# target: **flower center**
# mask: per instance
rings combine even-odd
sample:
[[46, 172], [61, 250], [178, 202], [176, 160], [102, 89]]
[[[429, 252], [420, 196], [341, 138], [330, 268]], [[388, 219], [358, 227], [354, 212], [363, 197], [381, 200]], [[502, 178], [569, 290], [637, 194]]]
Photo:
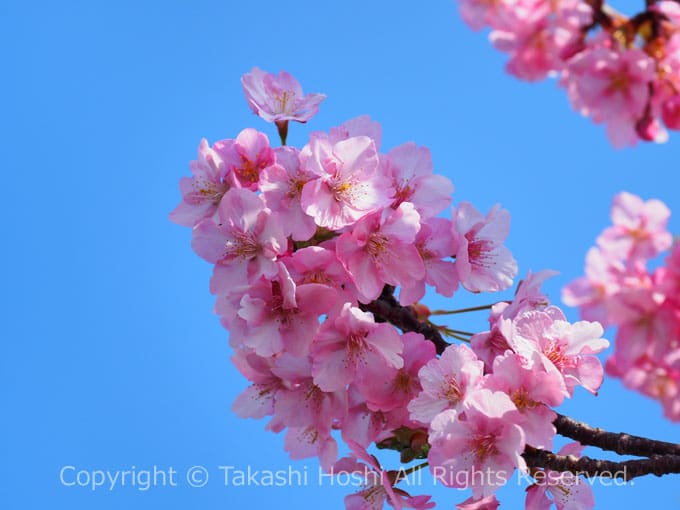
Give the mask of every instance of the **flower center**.
[[499, 453], [496, 444], [496, 437], [492, 434], [477, 435], [473, 441], [472, 449], [476, 457], [480, 461], [484, 461], [487, 457], [495, 455]]
[[262, 248], [256, 240], [249, 234], [239, 232], [234, 235], [234, 239], [227, 240], [225, 245], [227, 256], [233, 258], [252, 259], [262, 252]]

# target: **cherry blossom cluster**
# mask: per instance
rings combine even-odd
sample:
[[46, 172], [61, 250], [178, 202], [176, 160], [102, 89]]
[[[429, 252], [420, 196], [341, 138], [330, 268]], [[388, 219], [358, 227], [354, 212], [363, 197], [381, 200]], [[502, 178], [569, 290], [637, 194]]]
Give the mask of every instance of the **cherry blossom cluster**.
[[[496, 205], [485, 215], [465, 201], [450, 209], [453, 186], [447, 178], [434, 174], [429, 150], [409, 142], [381, 153], [381, 127], [365, 115], [327, 131], [313, 133], [302, 149], [284, 145], [289, 121], [308, 122], [324, 96], [317, 94], [304, 95], [297, 81], [285, 72], [275, 75], [256, 69], [241, 78], [248, 104], [259, 117], [276, 124], [284, 146], [272, 147], [266, 134], [248, 127], [232, 139], [201, 143], [189, 176], [179, 181], [183, 200], [171, 214], [172, 221], [192, 228], [192, 248], [214, 267], [209, 289], [216, 297], [215, 311], [230, 334], [234, 365], [251, 383], [233, 405], [239, 417], [271, 418], [266, 427], [276, 433], [286, 430], [285, 448], [293, 459], [317, 457], [325, 471], [362, 474], [364, 489], [346, 498], [347, 509], [381, 508], [385, 502], [396, 508], [433, 508], [429, 496], [412, 496], [396, 486], [406, 472], [385, 470], [367, 450], [372, 445], [399, 450], [406, 461], [427, 457], [431, 473], [447, 486], [472, 489], [472, 497], [460, 508], [486, 508], [496, 504], [495, 493], [517, 469], [527, 473], [524, 447], [551, 448], [555, 431], [553, 410], [580, 385], [595, 394], [604, 375], [596, 354], [608, 346], [599, 323], [583, 321], [573, 324], [539, 290], [549, 271], [531, 274], [519, 285], [513, 301], [491, 306], [489, 330], [440, 350], [420, 333], [403, 331], [367, 310], [369, 305], [398, 288], [398, 306], [417, 312], [428, 323], [429, 310], [419, 303], [428, 287], [449, 298], [461, 287], [473, 293], [498, 291], [512, 287], [518, 266], [504, 243], [509, 230], [509, 213]], [[554, 484], [536, 484], [528, 493], [528, 508], [545, 508], [550, 493], [558, 506], [566, 494], [583, 508], [592, 507], [592, 495], [577, 478], [553, 477]], [[338, 438], [351, 448], [351, 455], [338, 460]], [[550, 470], [532, 469], [532, 475], [546, 475]]]
[[507, 71], [520, 79], [532, 81], [541, 80], [548, 76], [557, 76], [565, 89], [574, 109], [596, 122], [605, 124], [610, 141], [617, 147], [636, 144], [637, 140], [664, 142], [668, 137], [667, 129], [680, 130], [680, 4], [673, 0], [647, 1], [643, 11], [633, 16], [623, 16], [601, 0], [459, 0], [462, 17], [471, 28], [478, 30], [488, 26], [491, 30], [490, 39], [495, 48], [508, 54]]
[[[604, 326], [617, 326], [614, 355], [606, 362], [606, 370], [610, 375], [621, 378], [624, 385], [660, 401], [667, 417], [674, 421], [680, 421], [680, 245], [675, 243], [666, 227], [671, 212], [660, 200], [644, 201], [638, 196], [623, 192], [615, 197], [611, 211], [612, 225], [604, 230], [588, 253], [586, 259], [585, 275], [563, 289], [563, 299], [566, 304], [579, 307], [583, 318], [600, 321]], [[650, 269], [650, 261], [669, 250], [664, 263]]]

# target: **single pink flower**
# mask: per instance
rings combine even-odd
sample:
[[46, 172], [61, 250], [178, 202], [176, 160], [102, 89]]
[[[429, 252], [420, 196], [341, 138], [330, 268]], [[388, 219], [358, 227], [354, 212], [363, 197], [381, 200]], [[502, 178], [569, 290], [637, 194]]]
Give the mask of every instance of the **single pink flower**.
[[273, 359], [258, 356], [249, 350], [242, 349], [237, 351], [231, 359], [236, 367], [252, 384], [237, 397], [232, 406], [232, 411], [240, 417], [259, 419], [274, 413], [274, 403], [278, 391], [285, 387], [283, 381], [271, 371]]
[[490, 496], [509, 481], [515, 469], [526, 471], [526, 464], [521, 455], [525, 446], [524, 434], [518, 423], [520, 419], [519, 413], [508, 396], [504, 393], [479, 388], [468, 397], [460, 412], [452, 409], [446, 410], [435, 417], [430, 426], [430, 441], [431, 447], [428, 457], [431, 472], [437, 481], [454, 488], [471, 488], [473, 497], [477, 499]]
[[[542, 0], [536, 0], [524, 3], [524, 14], [514, 17], [512, 23], [507, 23], [503, 29], [493, 31], [490, 35], [491, 41], [498, 50], [510, 53], [510, 59], [505, 67], [507, 71], [521, 79], [532, 81], [543, 79], [551, 73], [559, 71], [564, 67], [563, 55], [581, 41], [583, 28], [592, 22], [592, 8], [580, 0], [563, 0], [558, 3]], [[516, 15], [520, 9], [515, 9]]]
[[420, 369], [418, 374], [423, 391], [407, 405], [413, 420], [426, 424], [430, 423], [436, 415], [447, 409], [461, 409], [468, 394], [481, 383], [483, 372], [483, 363], [479, 360], [471, 349], [464, 345], [450, 345], [443, 353], [440, 358], [433, 359]]
[[424, 219], [421, 223], [415, 241], [415, 246], [423, 262], [425, 270], [425, 275], [423, 279], [402, 283], [400, 287], [399, 301], [403, 305], [413, 304], [424, 297], [426, 284], [435, 287], [437, 293], [444, 296], [451, 297], [458, 288], [458, 277], [456, 267], [452, 260], [443, 260], [450, 257], [454, 252], [454, 241], [450, 220], [443, 218], [436, 217]]
[[538, 352], [544, 368], [548, 373], [558, 371], [564, 379], [568, 396], [572, 396], [575, 385], [580, 385], [595, 395], [603, 381], [603, 369], [598, 359], [594, 355], [609, 347], [609, 342], [602, 338], [603, 330], [599, 323], [583, 321], [572, 324], [568, 322], [559, 308], [551, 306], [541, 311], [529, 311], [522, 314], [513, 321], [513, 333], [508, 340], [513, 350], [527, 359], [533, 359], [534, 352]]
[[352, 381], [359, 372], [370, 372], [377, 364], [384, 364], [400, 369], [403, 365], [401, 354], [403, 346], [399, 335], [393, 326], [389, 324], [375, 322], [372, 314], [361, 310], [346, 302], [339, 316], [328, 318], [322, 325], [314, 341], [311, 354], [313, 361], [312, 373], [316, 384], [325, 391], [334, 391], [344, 387]]
[[619, 50], [614, 47], [606, 47], [596, 42], [570, 59], [562, 80], [574, 108], [584, 115], [591, 116], [596, 123], [606, 122], [610, 139], [616, 147], [634, 144], [638, 137], [635, 131], [636, 124], [642, 117], [649, 100], [649, 84], [656, 78], [655, 61], [644, 52], [635, 48]]
[[400, 408], [405, 408], [410, 401], [419, 394], [422, 389], [418, 375], [420, 369], [427, 363], [437, 357], [433, 343], [424, 339], [420, 334], [410, 332], [402, 335], [403, 347], [402, 357], [404, 361], [404, 366], [399, 369], [385, 365], [378, 365], [355, 381], [362, 394], [366, 398], [368, 407], [374, 410], [389, 411]]
[[356, 384], [351, 383], [348, 390], [348, 411], [342, 422], [342, 437], [345, 442], [353, 441], [365, 448], [369, 447], [372, 443], [377, 443], [394, 435], [393, 431], [403, 426], [409, 427], [415, 425], [408, 420], [408, 416], [399, 409], [388, 412], [369, 408], [368, 403]]
[[347, 392], [344, 388], [331, 392], [324, 392], [313, 381], [310, 362], [307, 356], [301, 358], [292, 356], [287, 353], [277, 356], [270, 371], [285, 382], [285, 386], [277, 391], [275, 401], [273, 417], [267, 428], [277, 433], [287, 427], [295, 428], [312, 426], [323, 434], [329, 434], [335, 424], [344, 420], [346, 416], [348, 407], [348, 397]]
[[236, 139], [219, 142], [215, 143], [215, 150], [223, 160], [225, 168], [233, 176], [236, 183], [245, 188], [255, 191], [259, 190], [259, 183], [260, 175], [265, 168], [275, 163], [275, 155], [265, 134], [251, 128], [247, 128], [240, 132]]
[[404, 202], [396, 210], [389, 208], [361, 219], [352, 230], [341, 235], [336, 242], [336, 251], [339, 259], [352, 277], [362, 302], [370, 302], [379, 296], [385, 284], [396, 285], [409, 285], [425, 276], [425, 267], [414, 242], [420, 226], [420, 216], [415, 210], [413, 204]]
[[334, 290], [336, 295], [335, 304], [331, 309], [331, 313], [339, 314], [344, 303], [348, 302], [357, 307], [357, 293], [352, 279], [338, 258], [335, 251], [321, 246], [310, 246], [295, 251], [291, 256], [282, 259], [297, 284], [317, 283], [329, 286]]
[[449, 206], [454, 188], [450, 180], [444, 176], [432, 174], [432, 159], [429, 149], [422, 147], [417, 147], [414, 142], [409, 142], [392, 149], [387, 155], [381, 157], [382, 172], [391, 180], [395, 193], [392, 207], [397, 208], [402, 202], [411, 202], [422, 218], [434, 217]]
[[271, 209], [277, 220], [283, 228], [286, 235], [290, 235], [295, 241], [305, 241], [311, 238], [317, 229], [313, 218], [305, 213], [301, 206], [301, 195], [304, 185], [315, 177], [301, 170], [299, 163], [299, 150], [288, 146], [275, 149], [276, 163], [264, 169], [261, 173], [259, 187], [267, 207]]
[[[595, 506], [594, 497], [590, 485], [577, 475], [569, 472], [557, 472], [546, 469], [544, 470], [533, 470], [532, 475], [536, 479], [536, 483], [527, 488], [526, 501], [526, 510], [548, 510], [554, 504], [557, 510], [589, 510]], [[577, 442], [565, 445], [557, 454], [563, 455], [579, 456], [584, 447]]]
[[268, 122], [294, 121], [305, 123], [318, 112], [319, 104], [327, 97], [323, 94], [310, 94], [304, 95], [301, 86], [295, 78], [285, 71], [280, 71], [278, 75], [270, 74], [256, 67], [249, 72], [243, 75], [241, 81], [248, 104], [253, 112]]
[[213, 218], [216, 214], [220, 201], [228, 189], [234, 185], [233, 176], [225, 166], [220, 155], [210, 147], [206, 139], [202, 139], [199, 146], [197, 160], [191, 161], [190, 166], [192, 178], [184, 177], [180, 179], [180, 190], [182, 194], [182, 201], [169, 215], [170, 220], [180, 225], [192, 227], [205, 218]]
[[311, 133], [310, 138], [319, 138], [327, 140], [331, 143], [334, 144], [340, 141], [359, 136], [366, 136], [370, 138], [375, 142], [376, 150], [380, 149], [382, 137], [382, 128], [378, 122], [371, 120], [370, 116], [366, 115], [361, 115], [345, 122], [339, 126], [331, 128], [328, 133], [322, 132], [315, 132]]
[[238, 325], [231, 322], [232, 342], [238, 339], [247, 347], [252, 348], [259, 356], [271, 356], [284, 350], [296, 356], [306, 356], [314, 336], [319, 326], [319, 316], [327, 312], [335, 301], [334, 291], [327, 286], [318, 284], [293, 285], [288, 291], [282, 277], [272, 282], [263, 277], [250, 285], [240, 301], [237, 316], [244, 324]]
[[544, 371], [535, 353], [534, 360], [527, 360], [515, 353], [508, 352], [494, 360], [492, 373], [485, 378], [482, 386], [493, 391], [502, 391], [510, 397], [522, 417], [519, 423], [525, 434], [526, 442], [534, 447], [551, 449], [553, 440], [556, 430], [552, 423], [557, 415], [549, 408], [561, 405], [565, 395], [565, 385], [562, 377], [557, 373]]
[[398, 510], [405, 508], [412, 508], [418, 510], [427, 510], [434, 507], [434, 503], [429, 501], [430, 496], [420, 496], [412, 497], [402, 490], [393, 486], [398, 482], [397, 476], [399, 472], [388, 472], [383, 469], [376, 458], [368, 453], [366, 449], [352, 440], [346, 441], [351, 449], [351, 456], [340, 459], [331, 469], [331, 474], [351, 474], [358, 478], [362, 478], [364, 488], [358, 492], [345, 497], [345, 510], [382, 510], [385, 503]]
[[219, 224], [210, 219], [205, 219], [196, 226], [193, 231], [192, 247], [197, 254], [209, 262], [216, 264], [211, 282], [211, 291], [216, 294], [222, 294], [256, 279], [261, 275], [272, 277], [278, 273], [278, 268], [274, 260], [287, 250], [287, 241], [277, 222], [271, 216], [270, 210], [266, 209], [261, 197], [248, 190], [233, 188], [224, 195], [218, 210]]
[[611, 211], [612, 226], [606, 229], [597, 239], [598, 245], [612, 258], [622, 260], [633, 258], [640, 258], [649, 259], [668, 249], [672, 244], [672, 235], [667, 229], [667, 225], [670, 215], [670, 211], [666, 205], [659, 200], [653, 199], [645, 202], [638, 196], [625, 192], [621, 192], [614, 198]]
[[319, 429], [313, 425], [305, 427], [288, 427], [284, 442], [284, 450], [288, 452], [291, 460], [298, 460], [313, 457], [318, 457], [321, 468], [327, 471], [330, 470], [337, 459], [338, 453], [338, 446], [336, 441], [330, 433]]
[[562, 300], [566, 305], [580, 307], [582, 319], [600, 322], [604, 327], [612, 323], [612, 308], [619, 292], [627, 279], [627, 274], [631, 268], [626, 267], [624, 263], [609, 256], [597, 247], [591, 247], [586, 255], [585, 276], [575, 279], [562, 289]]
[[303, 171], [313, 174], [316, 178], [306, 183], [302, 189], [301, 202], [303, 210], [315, 219], [317, 225], [334, 230], [353, 224], [363, 217], [389, 205], [392, 192], [379, 170], [378, 156], [374, 142], [369, 137], [359, 136], [333, 143], [324, 139], [312, 138], [309, 145], [302, 149], [300, 158]]
[[456, 246], [456, 266], [460, 282], [466, 289], [472, 292], [489, 292], [502, 290], [510, 287], [517, 272], [517, 264], [510, 252], [502, 243], [508, 235], [510, 219], [509, 213], [498, 205], [494, 206], [484, 218], [472, 205], [463, 201], [454, 215], [454, 224], [453, 229]]

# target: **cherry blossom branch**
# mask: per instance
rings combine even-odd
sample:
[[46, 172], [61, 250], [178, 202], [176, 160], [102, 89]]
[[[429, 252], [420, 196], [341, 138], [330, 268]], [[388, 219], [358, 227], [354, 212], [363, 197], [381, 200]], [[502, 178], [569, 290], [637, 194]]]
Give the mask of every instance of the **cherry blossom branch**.
[[627, 481], [637, 477], [652, 474], [656, 476], [680, 473], [680, 455], [656, 455], [646, 459], [640, 459], [618, 462], [594, 459], [585, 456], [580, 458], [555, 454], [548, 451], [527, 446], [523, 455], [529, 467], [538, 468], [544, 468], [560, 472], [570, 472], [588, 477], [601, 477], [621, 479]]
[[[558, 414], [554, 424], [559, 434], [578, 441], [582, 444], [594, 446], [623, 455], [633, 455], [650, 458], [618, 462], [594, 459], [587, 457], [579, 458], [562, 456], [527, 446], [524, 456], [530, 467], [547, 468], [556, 471], [565, 471], [578, 472], [587, 476], [605, 476], [610, 473], [609, 477], [629, 479], [648, 474], [660, 475], [680, 472], [680, 445], [622, 433], [609, 432], [578, 421], [566, 416]], [[434, 343], [438, 354], [442, 353], [449, 344], [442, 337], [438, 329], [430, 324], [418, 319], [412, 308], [401, 306], [393, 295], [394, 288], [386, 285], [380, 297], [361, 308], [373, 313], [377, 321], [387, 321], [403, 331], [418, 332]]]
[[393, 294], [394, 288], [386, 285], [380, 297], [372, 302], [360, 306], [362, 310], [372, 312], [377, 322], [388, 322], [405, 332], [413, 332], [420, 333], [434, 344], [438, 354], [442, 354], [449, 345], [443, 338], [435, 326], [421, 321], [417, 319], [411, 308], [402, 306], [398, 303]]
[[585, 445], [595, 446], [604, 450], [615, 452], [622, 455], [631, 455], [647, 457], [662, 455], [680, 456], [680, 445], [662, 441], [654, 440], [621, 432], [620, 433], [610, 432], [590, 426], [566, 416], [558, 414], [553, 423], [560, 435], [573, 439]]

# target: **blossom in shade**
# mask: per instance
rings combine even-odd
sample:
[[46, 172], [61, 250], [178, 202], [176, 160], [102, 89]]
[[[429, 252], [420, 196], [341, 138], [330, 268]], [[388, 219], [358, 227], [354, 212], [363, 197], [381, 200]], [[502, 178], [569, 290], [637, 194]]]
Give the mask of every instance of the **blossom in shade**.
[[453, 409], [460, 410], [468, 393], [480, 384], [483, 374], [483, 362], [479, 360], [471, 349], [464, 345], [451, 345], [445, 349], [440, 358], [433, 359], [420, 369], [418, 374], [423, 391], [407, 405], [413, 420], [426, 424], [430, 423], [435, 416], [446, 409]]
[[524, 432], [519, 424], [521, 419], [517, 410], [508, 396], [502, 392], [495, 392], [485, 389], [479, 389], [470, 395], [459, 411], [451, 409], [442, 412], [433, 419], [430, 428], [430, 440], [431, 448], [428, 455], [428, 460], [432, 474], [441, 483], [453, 488], [471, 488], [473, 498], [477, 499], [487, 497], [495, 492], [510, 479], [516, 467], [526, 472], [526, 464], [521, 455], [525, 446]]
[[509, 232], [510, 217], [509, 213], [498, 205], [494, 206], [485, 217], [474, 208], [470, 203], [462, 202], [454, 213], [453, 231], [455, 243], [456, 268], [461, 285], [471, 292], [498, 291], [510, 287], [517, 272], [517, 264], [510, 252], [503, 244]]
[[211, 283], [211, 292], [220, 294], [256, 279], [261, 275], [274, 276], [279, 272], [275, 261], [276, 257], [284, 253], [287, 248], [287, 241], [280, 227], [264, 204], [260, 196], [248, 190], [233, 188], [226, 193], [221, 202], [218, 210], [219, 224], [210, 219], [203, 220], [193, 229], [192, 247], [199, 256], [216, 265]]
[[170, 220], [180, 225], [193, 227], [203, 219], [212, 217], [216, 214], [220, 201], [228, 189], [233, 186], [233, 176], [225, 166], [219, 154], [210, 147], [206, 139], [202, 139], [199, 146], [197, 160], [191, 161], [190, 166], [192, 177], [182, 177], [180, 181], [180, 190], [182, 194], [182, 201], [170, 214]]
[[295, 121], [305, 123], [318, 112], [319, 104], [327, 97], [323, 94], [304, 94], [298, 81], [286, 71], [280, 71], [278, 75], [272, 74], [255, 67], [250, 72], [243, 75], [241, 81], [248, 104], [253, 112], [268, 122]]
[[315, 219], [317, 225], [334, 230], [356, 223], [359, 219], [388, 205], [391, 201], [392, 191], [380, 171], [377, 152], [374, 142], [366, 136], [357, 136], [333, 143], [326, 139], [312, 138], [309, 145], [302, 150], [300, 158], [302, 170], [313, 174], [316, 178], [306, 183], [302, 189], [301, 202], [303, 210]]

